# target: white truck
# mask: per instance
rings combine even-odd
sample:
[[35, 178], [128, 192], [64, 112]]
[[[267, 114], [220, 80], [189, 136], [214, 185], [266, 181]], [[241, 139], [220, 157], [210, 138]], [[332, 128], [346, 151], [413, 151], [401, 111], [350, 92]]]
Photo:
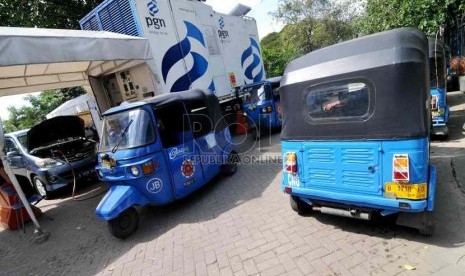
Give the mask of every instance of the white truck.
[[266, 78], [263, 63], [255, 19], [246, 17], [236, 11], [238, 15], [217, 13], [210, 6], [199, 1], [179, 0], [106, 0], [82, 19], [79, 24], [83, 30], [101, 30], [148, 38], [153, 59], [152, 71], [146, 63], [105, 76], [102, 80], [110, 105], [115, 106], [124, 101], [135, 101], [165, 93], [179, 92], [195, 88], [212, 90], [222, 103], [233, 98], [234, 87], [264, 80]]

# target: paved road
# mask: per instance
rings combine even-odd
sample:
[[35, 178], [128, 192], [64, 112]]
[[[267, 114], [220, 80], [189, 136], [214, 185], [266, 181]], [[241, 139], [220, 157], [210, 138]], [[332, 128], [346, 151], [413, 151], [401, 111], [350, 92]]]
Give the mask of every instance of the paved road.
[[[389, 219], [367, 222], [323, 215], [300, 217], [290, 209], [288, 197], [279, 191], [281, 164], [241, 164], [237, 174], [228, 178], [218, 178], [196, 194], [178, 203], [161, 208], [149, 208], [144, 211], [138, 232], [126, 241], [120, 241], [110, 236], [106, 224], [95, 217], [94, 210], [101, 196], [82, 202], [75, 202], [68, 197], [39, 203], [46, 216], [40, 219], [43, 228], [51, 232], [50, 240], [42, 244], [34, 244], [32, 237], [32, 226], [28, 224], [25, 235], [20, 232], [0, 231], [0, 274], [5, 275], [150, 275], [281, 275], [396, 275], [465, 275], [465, 128], [465, 96], [460, 93], [450, 93], [449, 98], [452, 109], [450, 140], [443, 142], [433, 142], [431, 148], [431, 162], [438, 166], [439, 176], [435, 217], [436, 232], [433, 237], [422, 237], [414, 230], [393, 225]], [[270, 158], [280, 156], [279, 135], [275, 134], [270, 141], [262, 142], [258, 156]], [[102, 186], [94, 185], [86, 190], [98, 189]], [[254, 154], [259, 149], [255, 145]]]

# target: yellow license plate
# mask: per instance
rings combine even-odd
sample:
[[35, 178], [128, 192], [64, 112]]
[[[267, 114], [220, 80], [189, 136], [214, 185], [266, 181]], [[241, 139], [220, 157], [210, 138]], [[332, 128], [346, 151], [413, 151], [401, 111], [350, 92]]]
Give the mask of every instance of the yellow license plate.
[[427, 198], [427, 183], [417, 184], [405, 184], [390, 182], [385, 184], [385, 197], [393, 197], [401, 199], [423, 199]]

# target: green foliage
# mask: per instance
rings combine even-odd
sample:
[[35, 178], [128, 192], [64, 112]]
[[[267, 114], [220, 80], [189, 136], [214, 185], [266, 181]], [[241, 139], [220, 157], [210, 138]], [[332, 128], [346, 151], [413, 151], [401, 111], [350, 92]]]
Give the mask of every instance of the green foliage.
[[2, 0], [0, 3], [0, 26], [29, 27], [52, 28], [74, 29], [78, 29], [79, 27], [78, 21], [104, 0], [68, 0], [64, 1], [60, 0]]
[[284, 47], [291, 47], [302, 54], [343, 41], [353, 38], [355, 34], [355, 26], [352, 18], [353, 18], [351, 6], [355, 5], [360, 0], [352, 1], [355, 3], [350, 3], [345, 1], [327, 0], [280, 0], [276, 12], [272, 13], [275, 19], [287, 24], [280, 34]]
[[367, 0], [365, 7], [365, 14], [358, 19], [358, 28], [361, 34], [369, 34], [387, 30], [400, 27], [417, 27], [428, 35], [433, 35], [438, 31], [439, 26], [454, 20], [464, 11], [465, 7], [463, 0], [373, 0]]
[[46, 115], [58, 107], [65, 102], [86, 93], [81, 87], [75, 87], [73, 88], [69, 88], [45, 91], [37, 96], [28, 95], [25, 98], [31, 106], [27, 106], [18, 108], [13, 106], [8, 107], [9, 114], [9, 119], [4, 122], [4, 128], [6, 132], [11, 132], [30, 128], [35, 125], [46, 119]]

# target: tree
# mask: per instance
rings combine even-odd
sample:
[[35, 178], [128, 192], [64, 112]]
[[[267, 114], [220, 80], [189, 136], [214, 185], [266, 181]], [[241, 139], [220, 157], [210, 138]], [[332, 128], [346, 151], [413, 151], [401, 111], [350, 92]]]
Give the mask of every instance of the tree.
[[359, 0], [353, 2], [330, 0], [280, 0], [276, 11], [272, 13], [275, 19], [287, 24], [280, 34], [281, 34], [284, 46], [292, 47], [302, 54], [307, 53], [319, 48], [328, 46], [354, 37], [355, 31], [352, 13], [349, 7], [355, 5]]
[[0, 3], [0, 26], [30, 27], [51, 28], [74, 29], [79, 29], [78, 21], [104, 0], [68, 0], [64, 1], [60, 0], [2, 0]]
[[8, 107], [9, 115], [9, 119], [4, 122], [4, 127], [6, 132], [16, 131], [30, 128], [35, 125], [46, 119], [46, 115], [58, 107], [65, 102], [76, 97], [87, 93], [80, 87], [73, 88], [70, 88], [44, 91], [37, 96], [28, 95], [25, 98], [31, 106], [27, 106], [19, 108], [12, 106]]
[[459, 15], [465, 11], [465, 2], [462, 0], [367, 0], [365, 7], [365, 14], [358, 19], [358, 28], [361, 34], [369, 34], [400, 27], [417, 27], [428, 35], [435, 35], [441, 25], [454, 21]]

